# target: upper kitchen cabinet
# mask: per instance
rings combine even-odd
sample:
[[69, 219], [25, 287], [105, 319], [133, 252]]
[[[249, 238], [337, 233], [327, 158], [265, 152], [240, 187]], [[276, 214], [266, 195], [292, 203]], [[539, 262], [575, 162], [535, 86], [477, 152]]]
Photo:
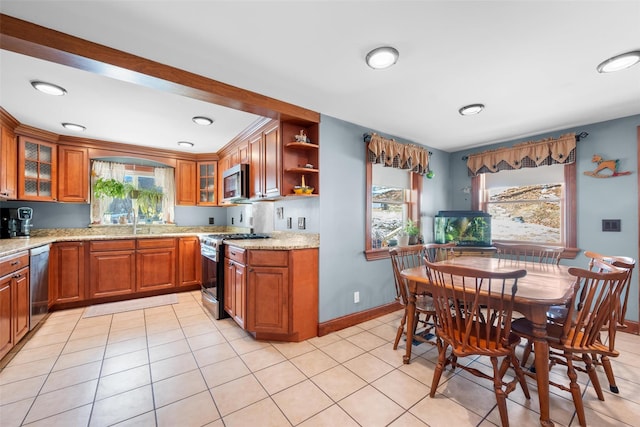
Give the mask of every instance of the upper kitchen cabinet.
[[283, 178], [282, 185], [283, 195], [287, 196], [298, 195], [294, 193], [294, 187], [299, 186], [303, 186], [314, 188], [310, 192], [299, 194], [302, 196], [310, 196], [319, 195], [320, 190], [319, 186], [320, 182], [319, 175], [319, 139], [318, 124], [308, 125], [304, 125], [287, 122], [283, 122], [281, 126], [283, 152], [282, 157], [282, 162]]
[[18, 154], [18, 199], [23, 200], [46, 201], [57, 201], [57, 149], [56, 144], [43, 141], [25, 136], [20, 136], [18, 140], [19, 141]]
[[197, 189], [196, 184], [196, 173], [197, 165], [195, 161], [181, 160], [177, 160], [175, 172], [176, 190], [176, 205], [196, 205], [196, 193]]
[[199, 162], [182, 160], [178, 160], [176, 168], [176, 205], [207, 206], [213, 206], [217, 205], [217, 175], [217, 161], [205, 161]]
[[198, 162], [197, 165], [198, 199], [197, 204], [203, 206], [213, 206], [217, 204], [216, 190], [217, 188], [216, 181], [217, 183], [217, 162]]
[[15, 135], [13, 131], [3, 123], [1, 123], [0, 136], [0, 199], [16, 199], [17, 195], [17, 144]]
[[60, 145], [58, 148], [58, 202], [85, 203], [89, 203], [89, 168], [88, 149], [77, 146], [71, 146]]
[[280, 126], [278, 122], [271, 122], [260, 131], [249, 138], [250, 178], [250, 199], [272, 198], [276, 198], [282, 195], [282, 159], [280, 131]]

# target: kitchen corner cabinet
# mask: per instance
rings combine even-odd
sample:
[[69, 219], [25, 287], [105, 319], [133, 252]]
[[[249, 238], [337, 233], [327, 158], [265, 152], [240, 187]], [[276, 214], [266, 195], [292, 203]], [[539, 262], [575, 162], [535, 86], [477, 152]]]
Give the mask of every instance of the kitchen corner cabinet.
[[196, 194], [197, 190], [196, 177], [196, 169], [197, 165], [195, 161], [177, 160], [175, 172], [176, 198], [176, 205], [189, 205], [193, 206], [196, 205]]
[[195, 237], [182, 237], [178, 239], [178, 286], [184, 286], [197, 285], [202, 283], [202, 262], [200, 248], [200, 241], [198, 237], [194, 236]]
[[89, 166], [88, 149], [76, 146], [72, 146], [58, 145], [58, 202], [85, 203], [89, 203]]
[[137, 239], [136, 264], [136, 286], [135, 288], [136, 292], [176, 287], [176, 242], [175, 238], [159, 238], [155, 239]]
[[0, 258], [0, 358], [7, 354], [26, 334], [29, 330], [29, 291], [29, 252], [21, 252], [10, 256]]
[[132, 239], [116, 240], [94, 241], [90, 242], [89, 265], [90, 263], [89, 286], [89, 298], [97, 298], [109, 296], [125, 295], [134, 293], [135, 289], [135, 275], [136, 271], [135, 254], [135, 245], [136, 241]]
[[224, 306], [225, 310], [235, 321], [240, 327], [245, 328], [246, 299], [246, 278], [245, 273], [246, 269], [245, 262], [245, 258], [246, 250], [231, 246], [226, 246], [225, 251], [226, 263], [224, 281]]
[[76, 242], [59, 242], [52, 244], [50, 253], [49, 290], [49, 301], [50, 305], [72, 302], [76, 302], [85, 300], [86, 270], [86, 249], [88, 245], [85, 242], [80, 241]]
[[[294, 196], [294, 187], [302, 185], [302, 179], [304, 176], [304, 185], [314, 188], [313, 194], [299, 196], [302, 197], [316, 196], [320, 194], [319, 163], [319, 133], [317, 124], [306, 126], [287, 122], [283, 122], [281, 127], [283, 151], [282, 157], [283, 181], [282, 183], [283, 195], [288, 196]], [[310, 142], [300, 142], [296, 140], [296, 136], [300, 134], [302, 130], [305, 134]]]
[[[289, 341], [300, 341], [317, 336], [318, 322], [318, 250], [314, 248], [310, 249], [282, 250], [244, 250], [231, 246], [226, 246], [229, 253], [236, 253], [235, 261], [229, 263], [235, 266], [227, 268], [227, 276], [235, 272], [235, 278], [225, 277], [225, 308], [231, 303], [236, 312], [242, 313], [242, 324], [234, 317], [237, 323], [252, 334], [258, 339]], [[242, 250], [242, 258], [237, 257], [238, 252]]]
[[46, 201], [57, 201], [57, 149], [56, 144], [47, 142], [24, 136], [18, 138], [19, 143], [18, 152], [18, 200]]
[[6, 125], [1, 125], [0, 134], [0, 198], [7, 199], [16, 199], [17, 195], [17, 180], [18, 148], [16, 138], [14, 132]]

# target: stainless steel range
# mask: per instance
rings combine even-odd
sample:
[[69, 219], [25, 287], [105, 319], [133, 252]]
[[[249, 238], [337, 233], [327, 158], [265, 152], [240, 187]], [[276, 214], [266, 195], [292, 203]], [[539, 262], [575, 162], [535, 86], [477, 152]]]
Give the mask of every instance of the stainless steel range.
[[215, 319], [222, 319], [230, 316], [224, 311], [224, 273], [225, 269], [224, 262], [224, 240], [260, 239], [269, 238], [270, 236], [266, 234], [250, 233], [233, 233], [231, 234], [213, 234], [201, 237], [202, 275], [202, 301], [204, 306], [211, 312]]

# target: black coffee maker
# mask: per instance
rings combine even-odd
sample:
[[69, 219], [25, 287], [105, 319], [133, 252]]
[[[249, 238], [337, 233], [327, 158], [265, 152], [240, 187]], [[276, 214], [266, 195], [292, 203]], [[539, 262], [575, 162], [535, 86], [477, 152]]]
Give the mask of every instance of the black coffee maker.
[[0, 239], [13, 238], [17, 237], [28, 238], [31, 230], [33, 213], [32, 208], [28, 207], [22, 207], [18, 208], [0, 208]]

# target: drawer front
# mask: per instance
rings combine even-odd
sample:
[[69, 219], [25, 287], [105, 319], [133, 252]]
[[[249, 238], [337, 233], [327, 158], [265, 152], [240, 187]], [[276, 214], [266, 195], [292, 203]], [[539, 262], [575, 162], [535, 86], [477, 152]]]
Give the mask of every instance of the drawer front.
[[289, 251], [279, 250], [250, 250], [248, 257], [248, 264], [252, 266], [264, 266], [283, 267], [287, 267], [288, 263]]
[[152, 238], [148, 239], [137, 239], [137, 249], [160, 248], [174, 248], [176, 244], [175, 238]]
[[22, 252], [20, 253], [1, 258], [0, 259], [0, 277], [11, 273], [29, 265], [29, 252]]
[[131, 250], [135, 249], [135, 240], [106, 240], [104, 241], [92, 241], [90, 244], [90, 251], [100, 251], [123, 250]]
[[225, 251], [225, 256], [226, 258], [237, 262], [242, 264], [246, 264], [246, 251], [241, 248], [230, 246], [226, 246]]

